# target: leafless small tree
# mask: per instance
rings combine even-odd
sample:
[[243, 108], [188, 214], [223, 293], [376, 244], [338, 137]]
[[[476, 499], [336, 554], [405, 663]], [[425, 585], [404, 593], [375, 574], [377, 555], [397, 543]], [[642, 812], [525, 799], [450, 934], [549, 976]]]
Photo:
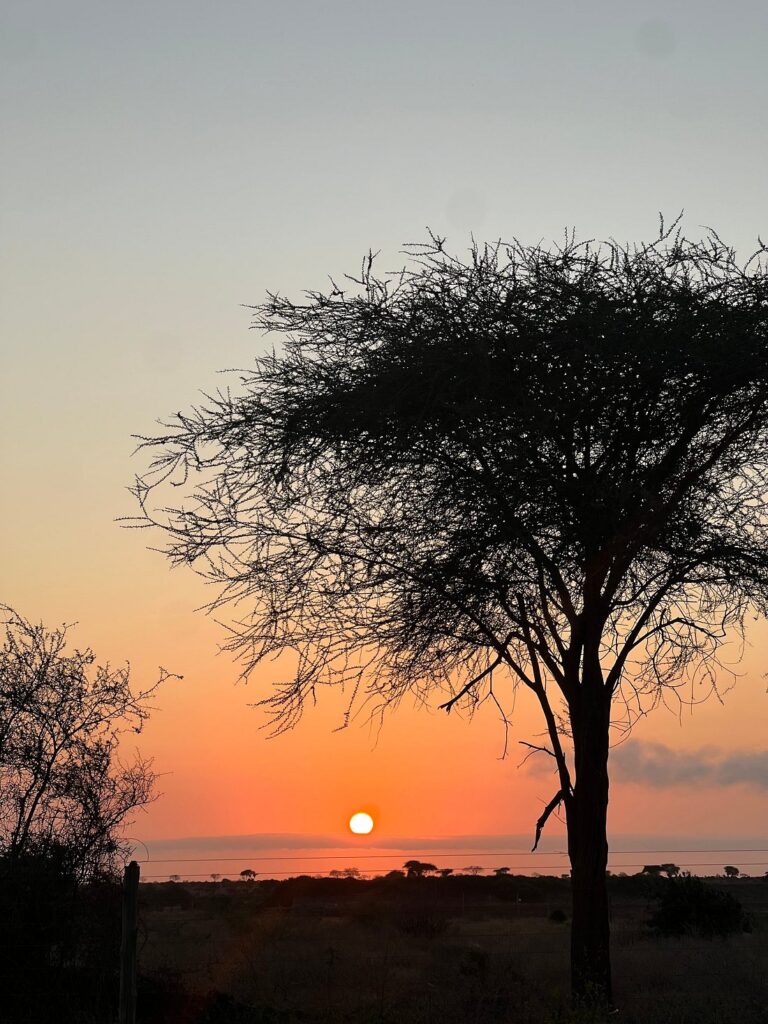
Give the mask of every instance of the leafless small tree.
[[442, 688], [446, 712], [523, 687], [540, 708], [545, 737], [528, 748], [552, 760], [555, 790], [536, 824], [536, 842], [551, 814], [564, 811], [572, 873], [572, 976], [574, 993], [610, 998], [609, 916], [606, 885], [609, 742], [655, 705], [718, 691], [718, 652], [751, 613], [765, 614], [768, 601], [768, 252], [764, 245], [743, 265], [714, 232], [695, 242], [662, 225], [656, 240], [635, 245], [578, 243], [571, 234], [551, 249], [516, 242], [473, 247], [468, 259], [457, 258], [435, 237], [406, 251], [412, 261], [401, 273], [378, 275], [371, 254], [357, 275], [297, 302], [276, 293], [254, 309], [254, 326], [286, 335], [285, 346], [240, 373], [238, 388], [210, 395], [143, 443], [154, 458], [136, 488], [144, 524], [165, 530], [171, 562], [192, 564], [220, 587], [212, 608], [237, 607], [229, 646], [243, 657], [246, 669], [285, 650], [296, 655], [296, 673], [265, 700], [279, 728], [290, 728], [322, 685], [341, 685], [376, 710], [397, 706], [408, 693], [425, 702]]
[[97, 665], [91, 649], [67, 648], [69, 627], [48, 629], [4, 608], [5, 637], [0, 653], [0, 853], [8, 866], [29, 852], [43, 852], [54, 844], [67, 851], [74, 874], [82, 880], [113, 871], [131, 845], [123, 836], [123, 828], [133, 813], [151, 801], [155, 777], [151, 762], [139, 756], [127, 764], [118, 758], [118, 743], [126, 731], [139, 732], [149, 713], [149, 703], [159, 683], [135, 695], [130, 688], [129, 666]]

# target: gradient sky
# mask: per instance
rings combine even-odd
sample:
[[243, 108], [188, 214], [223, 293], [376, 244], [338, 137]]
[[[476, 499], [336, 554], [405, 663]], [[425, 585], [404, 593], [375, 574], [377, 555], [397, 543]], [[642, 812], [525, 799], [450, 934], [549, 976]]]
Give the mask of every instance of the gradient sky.
[[[137, 683], [148, 682], [159, 663], [185, 676], [166, 685], [140, 748], [155, 757], [164, 795], [133, 828], [143, 838], [264, 832], [340, 833], [349, 813], [362, 805], [376, 811], [381, 835], [527, 832], [553, 788], [547, 776], [517, 769], [518, 753], [501, 762], [502, 731], [490, 709], [472, 723], [403, 707], [378, 736], [359, 726], [337, 733], [343, 703], [331, 693], [293, 734], [268, 742], [250, 704], [278, 671], [267, 664], [248, 688], [233, 685], [238, 671], [215, 652], [222, 629], [195, 611], [206, 590], [189, 571], [170, 571], [145, 534], [121, 530], [113, 520], [134, 510], [125, 488], [141, 465], [131, 458], [133, 433], [151, 432], [155, 419], [189, 405], [221, 368], [246, 365], [263, 346], [241, 304], [260, 301], [268, 288], [294, 293], [356, 268], [369, 247], [382, 250], [382, 267], [400, 266], [399, 246], [433, 228], [459, 249], [476, 238], [558, 239], [567, 225], [584, 237], [643, 238], [655, 233], [659, 209], [672, 218], [683, 208], [689, 234], [710, 223], [746, 257], [758, 232], [768, 238], [766, 98], [768, 91], [768, 7], [762, 2], [474, 2], [232, 2], [5, 1], [0, 26], [3, 155], [0, 164], [2, 263], [1, 598], [35, 620], [79, 622], [76, 638], [110, 660], [131, 659]], [[682, 718], [660, 710], [640, 724], [615, 773], [610, 824], [615, 831], [722, 836], [763, 832], [768, 815], [768, 773], [761, 755], [768, 724], [763, 652], [768, 630], [760, 626], [734, 691]], [[541, 727], [522, 699], [511, 740], [532, 739]]]

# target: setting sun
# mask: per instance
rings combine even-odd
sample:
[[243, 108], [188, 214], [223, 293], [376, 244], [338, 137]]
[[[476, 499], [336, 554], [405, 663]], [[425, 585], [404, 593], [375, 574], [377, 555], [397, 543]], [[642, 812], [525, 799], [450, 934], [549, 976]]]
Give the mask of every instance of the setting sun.
[[356, 834], [367, 834], [372, 831], [374, 824], [373, 818], [368, 813], [362, 812], [358, 812], [353, 814], [349, 821], [349, 827], [352, 832]]

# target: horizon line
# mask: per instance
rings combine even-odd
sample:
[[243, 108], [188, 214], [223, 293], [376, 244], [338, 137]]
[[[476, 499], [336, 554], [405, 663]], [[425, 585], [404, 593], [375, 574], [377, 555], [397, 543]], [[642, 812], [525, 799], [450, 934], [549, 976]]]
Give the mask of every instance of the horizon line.
[[[379, 849], [387, 851], [427, 851], [452, 848], [469, 850], [487, 844], [481, 852], [491, 854], [510, 845], [521, 845], [520, 854], [531, 855], [532, 833], [466, 833], [420, 836], [389, 835], [385, 836], [368, 835], [356, 837], [326, 833], [278, 832], [180, 836], [129, 840], [156, 850], [197, 848], [211, 850], [219, 849], [304, 850], [310, 849], [345, 850]], [[613, 850], [615, 854], [637, 852], [673, 852], [673, 847], [688, 842], [693, 848], [679, 851], [688, 853], [705, 852], [713, 845], [721, 847], [723, 852], [734, 852], [737, 845], [748, 846], [768, 842], [767, 834], [693, 835], [686, 833], [616, 833], [610, 837], [612, 843], [628, 842], [642, 850]], [[544, 848], [566, 841], [565, 831], [541, 836], [540, 851], [552, 854], [553, 850]]]

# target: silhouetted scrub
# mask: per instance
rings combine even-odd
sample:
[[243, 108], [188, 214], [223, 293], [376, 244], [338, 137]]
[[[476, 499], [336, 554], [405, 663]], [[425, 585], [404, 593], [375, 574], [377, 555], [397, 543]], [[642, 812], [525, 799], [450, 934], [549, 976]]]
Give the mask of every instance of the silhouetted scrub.
[[115, 880], [101, 879], [85, 885], [77, 880], [66, 847], [49, 847], [44, 851], [27, 853], [14, 859], [11, 871], [8, 858], [0, 858], [0, 1019], [5, 1024], [75, 1024], [96, 1019], [111, 1020], [116, 1012], [116, 973], [120, 944], [120, 886]]
[[396, 919], [395, 923], [397, 928], [405, 934], [418, 938], [433, 939], [447, 931], [449, 923], [449, 917], [437, 906], [415, 906], [403, 911]]
[[671, 878], [665, 881], [659, 893], [659, 906], [649, 920], [650, 929], [656, 934], [670, 936], [699, 935], [706, 938], [721, 937], [750, 930], [750, 923], [739, 901], [731, 894], [705, 884], [701, 879], [693, 877]]

